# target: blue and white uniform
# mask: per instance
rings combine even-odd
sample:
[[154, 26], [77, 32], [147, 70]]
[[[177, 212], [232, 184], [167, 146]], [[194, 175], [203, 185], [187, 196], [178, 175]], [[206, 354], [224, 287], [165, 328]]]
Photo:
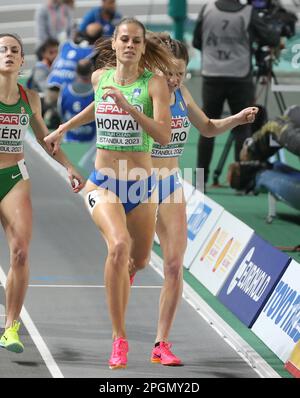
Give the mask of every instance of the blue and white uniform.
[[[188, 111], [180, 89], [175, 90], [175, 103], [170, 108], [172, 117], [171, 132], [171, 140], [167, 145], [163, 146], [156, 142], [154, 143], [151, 156], [155, 158], [178, 158], [184, 153], [184, 146], [188, 139], [191, 123], [188, 117]], [[174, 192], [174, 191], [182, 186], [178, 172], [177, 172], [163, 179], [159, 180], [159, 204]]]
[[48, 87], [56, 87], [60, 88], [64, 84], [71, 83], [75, 80], [76, 74], [76, 69], [78, 62], [82, 59], [89, 58], [93, 51], [93, 46], [83, 46], [75, 44], [73, 41], [66, 41], [60, 50], [59, 54], [54, 63], [51, 71], [48, 77]]
[[[61, 116], [63, 122], [66, 122], [79, 113], [94, 101], [94, 93], [92, 85], [91, 89], [85, 93], [78, 93], [74, 91], [72, 84], [67, 84], [62, 87], [58, 102], [58, 109]], [[91, 141], [95, 138], [96, 134], [96, 129], [95, 120], [90, 123], [84, 125], [72, 130], [68, 131], [65, 136], [65, 141], [70, 142], [74, 141], [77, 142], [87, 142]]]

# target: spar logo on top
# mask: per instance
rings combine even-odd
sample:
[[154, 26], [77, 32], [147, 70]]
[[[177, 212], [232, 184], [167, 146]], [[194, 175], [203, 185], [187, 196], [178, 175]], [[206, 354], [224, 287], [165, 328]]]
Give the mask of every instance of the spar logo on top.
[[296, 344], [300, 339], [300, 264], [292, 260], [282, 277], [277, 284], [267, 302], [253, 326], [252, 330], [279, 358], [284, 362], [288, 360]]
[[187, 202], [186, 213], [187, 211], [187, 247], [184, 258], [184, 266], [188, 269], [191, 265], [195, 257], [202, 247], [209, 235], [212, 229], [220, 217], [224, 210], [225, 209], [199, 191], [195, 189]]
[[235, 314], [246, 326], [251, 327], [257, 318], [273, 289], [285, 270], [290, 260], [288, 256], [275, 248], [255, 234], [245, 248], [241, 256], [232, 271], [218, 296], [221, 302]]
[[[249, 241], [253, 234], [253, 230], [248, 226], [226, 211], [224, 211], [210, 233], [201, 249], [195, 258], [190, 268], [190, 272], [209, 290], [216, 296], [219, 292], [229, 275], [240, 255]], [[201, 234], [206, 234], [205, 227]]]

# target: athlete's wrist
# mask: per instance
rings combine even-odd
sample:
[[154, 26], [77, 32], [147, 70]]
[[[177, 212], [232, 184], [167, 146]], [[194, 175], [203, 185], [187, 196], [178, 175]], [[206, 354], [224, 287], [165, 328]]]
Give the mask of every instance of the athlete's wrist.
[[72, 173], [74, 169], [74, 166], [70, 163], [67, 161], [66, 161], [64, 165], [65, 168], [69, 174], [73, 174]]
[[231, 116], [229, 116], [232, 126], [231, 128], [234, 128], [240, 125], [241, 124], [241, 120], [240, 115], [238, 112], [237, 114], [235, 114]]
[[61, 137], [69, 130], [70, 130], [70, 127], [68, 127], [68, 123], [70, 122], [66, 122], [66, 123], [61, 124], [57, 130], [58, 135]]
[[134, 116], [138, 114], [138, 112], [137, 108], [132, 105], [128, 103], [128, 106], [125, 107], [126, 109], [123, 108], [126, 112], [130, 114], [133, 118], [135, 118]]

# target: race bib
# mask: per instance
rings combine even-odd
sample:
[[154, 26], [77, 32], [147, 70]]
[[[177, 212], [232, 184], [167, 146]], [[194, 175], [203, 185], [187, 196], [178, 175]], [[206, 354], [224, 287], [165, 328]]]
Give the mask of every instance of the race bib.
[[[116, 103], [103, 102], [98, 104], [96, 111], [96, 116], [97, 140], [97, 144], [108, 146], [136, 146], [143, 144], [142, 137], [142, 128], [132, 116], [122, 109], [117, 107]], [[143, 112], [143, 105], [133, 105], [141, 112]]]
[[26, 114], [6, 114], [2, 113], [0, 116], [0, 153], [10, 153], [10, 154], [23, 152], [23, 145], [24, 139], [27, 129], [29, 125], [29, 116]]

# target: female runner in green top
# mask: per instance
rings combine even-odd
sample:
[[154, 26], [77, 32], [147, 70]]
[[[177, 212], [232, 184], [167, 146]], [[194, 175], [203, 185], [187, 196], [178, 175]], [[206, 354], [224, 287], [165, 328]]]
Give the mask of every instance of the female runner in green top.
[[112, 322], [113, 347], [109, 365], [111, 369], [126, 367], [128, 346], [125, 324], [125, 316], [129, 293], [129, 267], [140, 269], [148, 265], [155, 228], [155, 216], [157, 207], [156, 184], [155, 174], [151, 174], [152, 165], [151, 154], [153, 140], [163, 145], [170, 141], [171, 123], [168, 86], [165, 79], [150, 72], [158, 70], [163, 71], [171, 65], [171, 58], [167, 50], [161, 46], [147, 42], [145, 28], [140, 22], [134, 19], [124, 19], [117, 26], [111, 42], [104, 42], [98, 46], [100, 67], [91, 77], [95, 92], [95, 103], [66, 123], [62, 125], [45, 140], [49, 148], [55, 152], [63, 134], [69, 129], [85, 123], [95, 117], [97, 132], [97, 150], [95, 168], [86, 185], [87, 205], [97, 226], [105, 239], [108, 250], [104, 274], [109, 311]]
[[[0, 34], [0, 220], [6, 235], [10, 251], [10, 268], [7, 279], [6, 292], [6, 318], [5, 331], [0, 340], [0, 346], [17, 353], [23, 352], [24, 347], [18, 336], [20, 324], [18, 320], [24, 300], [28, 284], [29, 273], [28, 254], [32, 228], [32, 213], [30, 193], [30, 182], [24, 159], [23, 146], [24, 138], [27, 128], [31, 126], [37, 140], [46, 151], [46, 145], [42, 139], [49, 133], [41, 117], [41, 106], [39, 97], [36, 92], [26, 89], [17, 83], [20, 69], [24, 61], [23, 45], [18, 36], [11, 34]], [[66, 167], [74, 192], [79, 192], [83, 187], [83, 179], [60, 150], [55, 156], [56, 160]], [[78, 183], [76, 186], [75, 179]]]

